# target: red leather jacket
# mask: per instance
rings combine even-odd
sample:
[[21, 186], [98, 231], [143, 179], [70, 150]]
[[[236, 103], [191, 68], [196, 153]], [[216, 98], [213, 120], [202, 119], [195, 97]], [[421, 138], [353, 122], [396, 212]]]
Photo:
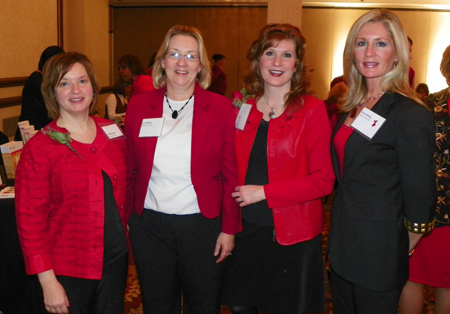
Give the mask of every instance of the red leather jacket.
[[[24, 257], [27, 274], [36, 274], [53, 269], [55, 274], [88, 279], [102, 279], [104, 228], [104, 192], [102, 170], [108, 174], [112, 183], [114, 197], [124, 226], [126, 226], [128, 215], [126, 204], [126, 174], [125, 139], [108, 140], [99, 124], [111, 124], [112, 121], [92, 116], [97, 125], [97, 136], [92, 144], [84, 144], [74, 141], [69, 144], [76, 150], [79, 156], [64, 145], [39, 132], [25, 145], [16, 171], [15, 186], [16, 219], [19, 237]], [[48, 125], [53, 129], [63, 133], [68, 131], [58, 127], [54, 121]]]
[[[267, 154], [269, 183], [264, 188], [267, 202], [273, 213], [276, 236], [277, 241], [284, 246], [312, 239], [322, 231], [322, 209], [321, 198], [331, 193], [335, 178], [331, 163], [330, 150], [330, 143], [331, 131], [324, 103], [307, 94], [298, 100], [304, 102], [301, 108], [289, 116], [286, 112], [279, 117], [270, 121], [267, 142]], [[262, 113], [257, 110], [255, 100], [250, 98], [247, 103], [253, 106], [248, 117], [244, 130], [236, 130], [236, 145], [238, 168], [239, 184], [244, 185], [250, 154], [259, 124], [262, 118]]]

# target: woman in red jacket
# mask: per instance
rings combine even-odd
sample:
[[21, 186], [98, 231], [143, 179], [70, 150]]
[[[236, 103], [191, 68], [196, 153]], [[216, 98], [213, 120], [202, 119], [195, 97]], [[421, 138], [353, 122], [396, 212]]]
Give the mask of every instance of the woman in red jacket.
[[266, 313], [284, 314], [322, 312], [325, 304], [323, 269], [321, 249], [322, 213], [321, 197], [328, 195], [332, 190], [335, 178], [333, 173], [330, 156], [330, 144], [331, 130], [324, 103], [307, 94], [307, 79], [305, 75], [304, 56], [305, 39], [298, 28], [289, 24], [268, 24], [261, 32], [259, 37], [253, 44], [247, 56], [251, 64], [250, 72], [245, 81], [245, 88], [236, 95], [235, 104], [251, 108], [247, 118], [241, 110], [237, 120], [236, 144], [239, 184], [232, 195], [242, 208], [243, 232], [236, 236], [236, 248], [229, 260], [223, 303], [230, 306], [233, 313], [257, 313], [258, 309]]
[[125, 132], [127, 139], [127, 158], [135, 213], [129, 218], [130, 234], [142, 295], [144, 313], [160, 314], [180, 312], [181, 291], [184, 298], [184, 306], [191, 314], [220, 314], [221, 281], [224, 261], [234, 248], [234, 234], [239, 230], [239, 208], [231, 195], [237, 183], [236, 161], [234, 139], [234, 115], [231, 101], [224, 96], [204, 90], [210, 83], [210, 68], [205, 47], [199, 30], [191, 26], [174, 25], [167, 33], [157, 54], [152, 75], [157, 90], [132, 97], [127, 110]]
[[26, 270], [29, 275], [36, 274], [43, 294], [43, 304], [32, 313], [42, 313], [45, 304], [45, 310], [51, 313], [75, 314], [88, 313], [122, 314], [127, 271], [128, 253], [124, 229], [126, 222], [126, 169], [124, 137], [117, 125], [109, 120], [88, 116], [94, 109], [96, 97], [99, 91], [99, 85], [90, 62], [84, 55], [77, 53], [68, 53], [55, 56], [47, 62], [44, 68], [42, 92], [49, 114], [54, 120], [28, 141], [23, 150], [15, 178], [17, 227], [25, 261]]

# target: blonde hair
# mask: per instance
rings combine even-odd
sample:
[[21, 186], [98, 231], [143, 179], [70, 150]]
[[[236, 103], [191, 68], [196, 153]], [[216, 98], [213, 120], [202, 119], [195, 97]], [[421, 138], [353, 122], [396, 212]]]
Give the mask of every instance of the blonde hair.
[[75, 52], [70, 52], [68, 53], [59, 54], [54, 56], [45, 63], [43, 70], [43, 81], [41, 87], [41, 91], [49, 116], [53, 119], [57, 119], [60, 115], [60, 107], [55, 95], [55, 89], [56, 87], [67, 72], [69, 72], [75, 63], [80, 63], [85, 69], [92, 85], [93, 93], [93, 97], [89, 109], [90, 115], [94, 112], [97, 96], [100, 90], [100, 86], [97, 77], [96, 77], [93, 65], [85, 55]]
[[447, 80], [448, 81], [450, 81], [450, 44], [445, 50], [443, 54], [442, 59], [440, 66], [440, 70], [442, 74]]
[[362, 27], [369, 23], [382, 23], [389, 33], [392, 39], [398, 60], [390, 71], [383, 76], [381, 80], [381, 89], [392, 92], [396, 92], [410, 98], [423, 105], [422, 101], [418, 98], [414, 91], [410, 88], [408, 83], [409, 63], [410, 58], [407, 37], [403, 27], [399, 19], [393, 12], [383, 9], [377, 9], [370, 11], [359, 18], [353, 25], [350, 30], [346, 41], [343, 58], [344, 68], [344, 76], [349, 88], [349, 90], [340, 107], [341, 111], [348, 112], [357, 106], [363, 99], [367, 91], [367, 87], [365, 79], [359, 72], [354, 62], [355, 56], [355, 49], [356, 39]]
[[200, 86], [205, 89], [210, 85], [211, 79], [211, 74], [210, 63], [208, 59], [207, 54], [201, 33], [198, 29], [192, 26], [174, 25], [167, 33], [157, 53], [153, 67], [152, 74], [154, 87], [158, 89], [167, 84], [167, 77], [161, 64], [167, 52], [171, 38], [177, 35], [191, 36], [197, 41], [199, 49], [199, 61], [202, 69], [199, 73], [200, 77], [197, 80]]

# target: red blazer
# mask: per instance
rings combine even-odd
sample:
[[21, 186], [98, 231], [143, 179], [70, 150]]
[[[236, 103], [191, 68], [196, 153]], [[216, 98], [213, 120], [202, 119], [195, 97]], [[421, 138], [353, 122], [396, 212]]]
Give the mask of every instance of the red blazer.
[[[234, 141], [234, 119], [233, 108], [230, 100], [220, 95], [203, 90], [197, 83], [194, 94], [194, 113], [192, 130], [191, 169], [191, 178], [197, 197], [200, 210], [203, 216], [211, 219], [222, 215], [222, 231], [228, 234], [236, 234], [239, 228], [239, 207], [231, 195], [237, 184], [237, 174]], [[127, 139], [127, 154], [132, 193], [131, 205], [138, 215], [142, 214], [149, 181], [151, 176], [155, 150], [158, 137], [138, 137], [143, 119], [162, 117], [165, 88], [137, 95], [132, 98], [128, 106], [125, 123], [125, 132]], [[173, 153], [176, 154], [176, 146]]]
[[[322, 209], [321, 198], [331, 193], [335, 178], [331, 162], [330, 151], [330, 143], [331, 131], [324, 103], [307, 95], [302, 97], [304, 102], [303, 106], [289, 117], [285, 114], [270, 121], [267, 142], [267, 152], [269, 183], [264, 188], [267, 201], [273, 213], [277, 241], [284, 246], [312, 239], [322, 231]], [[263, 115], [257, 110], [255, 100], [250, 98], [247, 102], [253, 106], [250, 113], [243, 131], [236, 129], [236, 145], [238, 165], [239, 184], [244, 185], [250, 155], [257, 130]]]

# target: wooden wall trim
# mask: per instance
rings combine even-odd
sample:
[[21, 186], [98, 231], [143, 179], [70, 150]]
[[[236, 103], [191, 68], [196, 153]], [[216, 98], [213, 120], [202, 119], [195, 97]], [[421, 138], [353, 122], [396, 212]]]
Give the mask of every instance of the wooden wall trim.
[[223, 1], [215, 2], [198, 0], [180, 1], [173, 1], [169, 2], [167, 1], [144, 1], [114, 2], [110, 1], [109, 6], [115, 8], [122, 8], [145, 7], [223, 7], [221, 6], [230, 7], [244, 6], [247, 7], [267, 7], [267, 1], [235, 1], [231, 2], [227, 1]]
[[63, 0], [58, 0], [57, 3], [57, 38], [58, 46], [64, 48], [64, 42], [63, 37], [64, 39], [63, 28]]
[[12, 77], [8, 78], [0, 78], [0, 88], [12, 87], [16, 86], [20, 86], [24, 85], [25, 81], [26, 81], [27, 77]]
[[20, 105], [22, 100], [21, 97], [22, 96], [14, 96], [16, 97], [0, 98], [0, 109], [3, 108], [11, 107], [13, 106]]

